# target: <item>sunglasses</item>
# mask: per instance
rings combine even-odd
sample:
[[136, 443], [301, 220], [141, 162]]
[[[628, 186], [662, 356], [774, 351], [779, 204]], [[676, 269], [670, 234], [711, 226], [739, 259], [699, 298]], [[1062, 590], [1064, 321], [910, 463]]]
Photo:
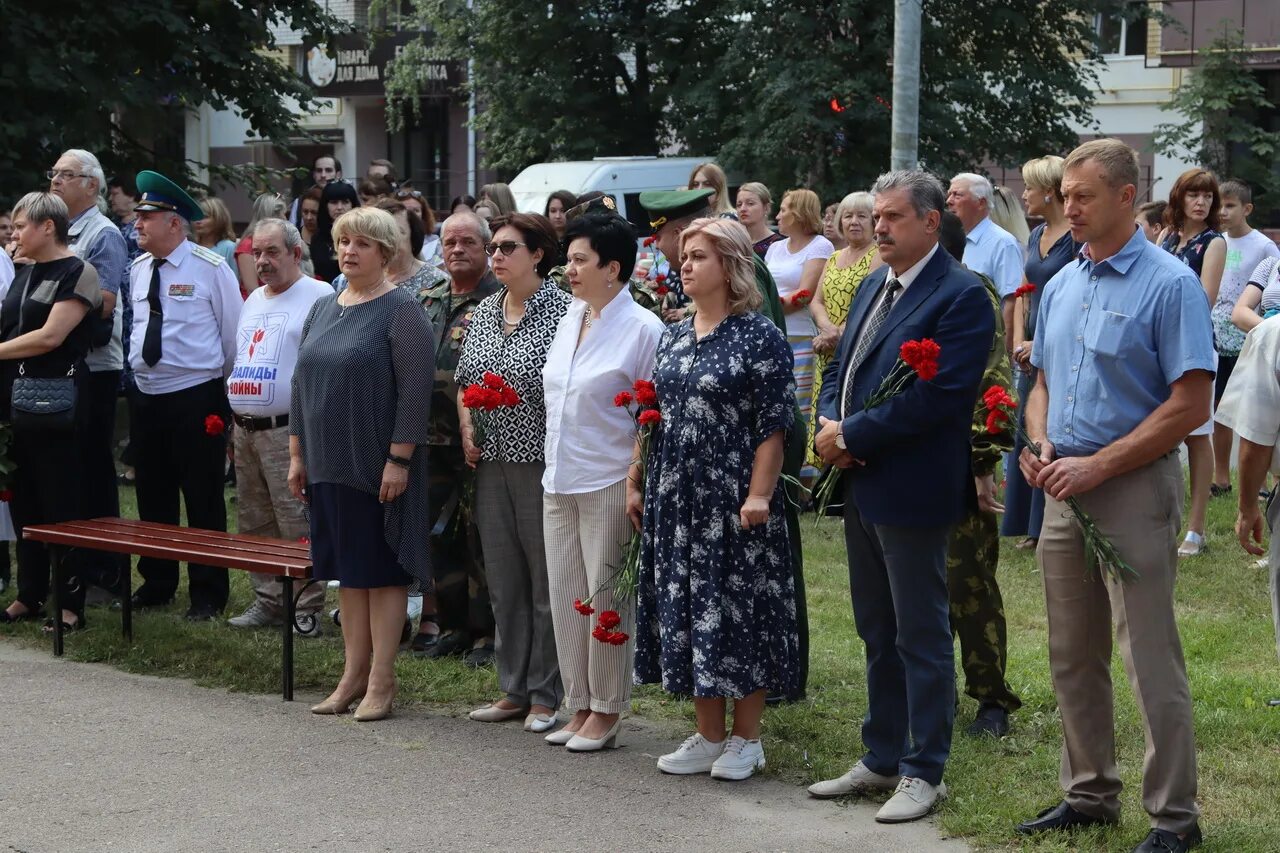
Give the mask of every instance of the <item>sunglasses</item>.
[[527, 243], [512, 241], [504, 241], [500, 243], [493, 242], [486, 244], [484, 248], [487, 255], [492, 256], [497, 252], [501, 252], [503, 255], [508, 256], [512, 255], [518, 247], [526, 247]]
[[394, 198], [399, 199], [414, 198], [420, 201], [423, 200], [423, 196], [421, 192], [414, 190], [406, 190], [402, 189], [397, 191]]

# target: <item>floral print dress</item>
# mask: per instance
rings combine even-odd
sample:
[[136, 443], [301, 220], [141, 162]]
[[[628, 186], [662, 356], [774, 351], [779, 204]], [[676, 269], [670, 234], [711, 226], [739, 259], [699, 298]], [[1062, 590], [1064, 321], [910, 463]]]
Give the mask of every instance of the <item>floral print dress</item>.
[[646, 485], [640, 578], [638, 583], [635, 675], [637, 683], [661, 682], [666, 690], [701, 697], [743, 697], [761, 689], [786, 694], [798, 689], [799, 655], [795, 597], [781, 479], [773, 490], [768, 523], [742, 530], [739, 510], [747, 497], [757, 448], [771, 433], [792, 428], [795, 405], [791, 350], [781, 332], [764, 316], [748, 313], [729, 316], [698, 341], [690, 318], [668, 327], [658, 346], [654, 375], [663, 421], [651, 447]]

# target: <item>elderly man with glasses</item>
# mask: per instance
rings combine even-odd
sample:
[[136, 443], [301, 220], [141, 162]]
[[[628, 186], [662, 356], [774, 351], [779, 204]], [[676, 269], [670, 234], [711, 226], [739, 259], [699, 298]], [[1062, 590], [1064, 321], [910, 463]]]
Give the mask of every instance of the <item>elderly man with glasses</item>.
[[[120, 229], [104, 213], [107, 182], [99, 160], [92, 153], [77, 148], [65, 151], [46, 174], [50, 182], [50, 193], [62, 199], [70, 212], [69, 249], [96, 269], [101, 287], [102, 307], [94, 325], [92, 347], [85, 360], [90, 374], [80, 402], [87, 409], [85, 423], [90, 424], [88, 434], [79, 445], [82, 455], [84, 498], [87, 517], [107, 517], [120, 515], [116, 473], [112, 450], [115, 427], [116, 404], [123, 365], [121, 300], [117, 296], [127, 284], [129, 251]], [[109, 590], [116, 589], [128, 560], [101, 552], [87, 552], [83, 574], [91, 584]]]

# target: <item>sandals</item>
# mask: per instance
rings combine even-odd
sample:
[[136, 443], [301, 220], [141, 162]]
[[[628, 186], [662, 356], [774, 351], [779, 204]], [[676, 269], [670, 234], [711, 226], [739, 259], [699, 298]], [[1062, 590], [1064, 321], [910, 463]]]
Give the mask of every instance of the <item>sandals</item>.
[[1233, 493], [1232, 492], [1232, 485], [1229, 481], [1226, 485], [1221, 485], [1214, 483], [1211, 484], [1210, 489], [1210, 495], [1214, 498]]
[[[413, 638], [410, 647], [411, 652], [418, 654], [426, 654], [438, 645], [441, 635], [437, 614], [424, 614], [420, 617], [419, 630]], [[436, 633], [428, 633], [421, 630], [422, 625], [429, 623], [437, 627]]]
[[[77, 621], [73, 623], [62, 621], [62, 629], [64, 634], [82, 630], [84, 630], [87, 626], [83, 615], [77, 615]], [[50, 634], [54, 633], [55, 625], [53, 618], [47, 618], [44, 623], [42, 629], [45, 634]]]
[[0, 624], [14, 624], [25, 621], [32, 621], [41, 618], [42, 614], [39, 610], [30, 609], [20, 614], [11, 614], [6, 610], [0, 610]]
[[1184, 541], [1177, 550], [1178, 557], [1190, 557], [1199, 556], [1207, 550], [1207, 540], [1205, 536], [1189, 530]]

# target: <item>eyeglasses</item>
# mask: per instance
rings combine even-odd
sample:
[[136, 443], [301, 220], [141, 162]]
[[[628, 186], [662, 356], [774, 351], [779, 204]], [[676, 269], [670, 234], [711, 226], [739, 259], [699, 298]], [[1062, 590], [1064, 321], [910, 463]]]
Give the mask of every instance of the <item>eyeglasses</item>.
[[504, 256], [509, 256], [513, 254], [517, 247], [527, 247], [527, 243], [512, 241], [504, 241], [500, 243], [487, 243], [484, 248], [487, 255], [492, 256], [497, 252], [501, 252]]
[[93, 176], [81, 173], [76, 173], [69, 170], [51, 170], [46, 171], [46, 177], [51, 181], [55, 179], [68, 180], [75, 178], [89, 178]]
[[423, 197], [422, 193], [416, 190], [402, 189], [395, 192], [395, 199], [400, 199], [413, 198], [421, 201]]

